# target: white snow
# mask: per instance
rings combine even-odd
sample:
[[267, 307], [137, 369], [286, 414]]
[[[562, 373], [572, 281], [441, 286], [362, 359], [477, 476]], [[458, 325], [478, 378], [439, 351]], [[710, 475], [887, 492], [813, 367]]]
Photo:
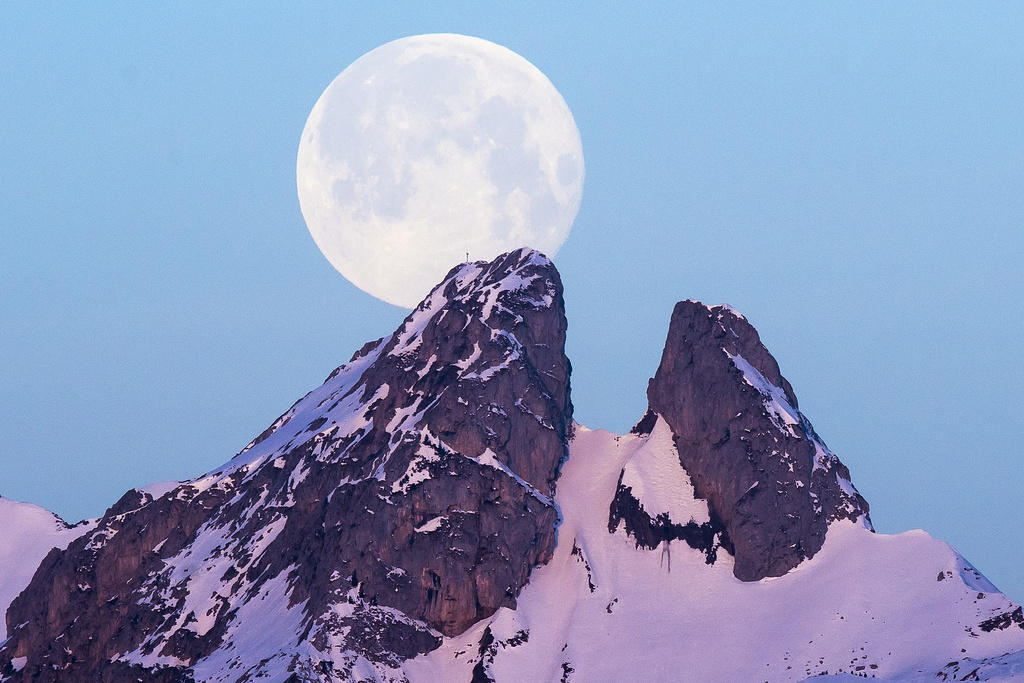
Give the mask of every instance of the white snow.
[[438, 450], [448, 448], [442, 444], [440, 439], [432, 435], [428, 430], [424, 429], [420, 435], [420, 444], [416, 453], [411, 459], [404, 474], [391, 485], [391, 492], [405, 494], [413, 487], [430, 479], [429, 464], [440, 461], [441, 457]]
[[783, 389], [773, 384], [759, 371], [744, 358], [739, 355], [734, 355], [723, 349], [726, 354], [737, 368], [743, 373], [744, 381], [755, 389], [761, 394], [766, 411], [775, 426], [781, 430], [793, 436], [800, 436], [793, 426], [802, 423], [802, 417], [798, 410], [790, 404]]
[[169, 492], [181, 485], [181, 481], [167, 481], [165, 482], [161, 482], [153, 483], [138, 489], [136, 489], [142, 492], [151, 495], [154, 499], [158, 499]]
[[553, 500], [548, 496], [542, 493], [529, 483], [513, 471], [504, 463], [499, 460], [492, 450], [486, 449], [481, 455], [471, 459], [479, 464], [493, 468], [502, 472], [511, 477], [542, 503], [549, 506], [554, 505]]
[[[177, 554], [164, 560], [164, 568], [146, 581], [145, 587], [156, 592], [152, 603], [175, 606], [173, 622], [162, 625], [158, 631], [152, 633], [133, 651], [119, 655], [118, 659], [146, 666], [184, 666], [188, 663], [163, 653], [164, 646], [178, 630], [185, 630], [201, 637], [214, 627], [219, 613], [238, 603], [234, 598], [246, 594], [252, 582], [245, 578], [241, 587], [234, 586], [232, 580], [225, 580], [226, 573], [232, 569], [241, 574], [255, 563], [285, 525], [285, 517], [278, 515], [271, 519], [255, 538], [245, 546], [245, 562], [238, 562], [231, 557], [241, 555], [237, 551], [241, 542], [228, 526], [215, 526], [209, 522], [198, 529], [195, 542]], [[264, 624], [239, 625], [241, 614], [266, 598], [249, 596], [241, 605], [238, 615], [229, 622], [229, 632], [247, 633], [246, 628], [267, 628]], [[280, 615], [286, 613], [287, 598], [283, 593], [275, 598], [276, 604], [267, 604], [260, 607], [266, 614], [279, 613], [274, 619], [281, 622]], [[287, 571], [263, 584], [262, 592], [267, 595], [280, 592]], [[223, 648], [211, 657], [226, 657], [228, 648]], [[153, 649], [148, 655], [143, 652], [147, 649]]]
[[448, 515], [443, 515], [441, 516], [437, 516], [425, 522], [414, 529], [415, 532], [420, 533], [429, 533], [439, 529], [444, 521], [448, 519]]
[[225, 638], [230, 647], [221, 647], [194, 665], [192, 670], [197, 681], [214, 682], [238, 680], [241, 672], [249, 670], [255, 679], [282, 680], [288, 677], [287, 669], [297, 651], [312, 650], [308, 643], [299, 645], [305, 621], [304, 602], [289, 607], [288, 569], [265, 583], [257, 594], [243, 603], [234, 619], [230, 621]]
[[634, 440], [635, 451], [623, 467], [622, 485], [631, 489], [633, 497], [638, 501], [651, 518], [655, 518], [662, 513], [667, 513], [670, 520], [678, 524], [685, 524], [691, 521], [701, 524], [711, 520], [705, 500], [696, 500], [689, 475], [681, 465], [670, 428], [663, 418], [659, 416], [651, 433], [648, 438]]
[[481, 349], [478, 342], [474, 342], [473, 349], [467, 358], [459, 360], [456, 364], [461, 370], [465, 370], [471, 367], [481, 355]]

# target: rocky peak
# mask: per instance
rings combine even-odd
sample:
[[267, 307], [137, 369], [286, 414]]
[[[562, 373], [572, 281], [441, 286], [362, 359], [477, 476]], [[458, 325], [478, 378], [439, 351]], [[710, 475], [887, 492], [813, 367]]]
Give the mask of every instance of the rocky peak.
[[688, 299], [675, 305], [660, 365], [648, 388], [649, 413], [638, 425], [638, 431], [649, 431], [658, 415], [665, 419], [672, 432], [681, 464], [690, 476], [696, 495], [708, 501], [712, 521], [719, 527], [722, 546], [735, 555], [735, 576], [746, 581], [783, 574], [821, 549], [829, 523], [838, 519], [862, 520], [869, 527], [868, 505], [851, 483], [848, 470], [816, 434], [809, 420], [799, 411], [795, 393], [749, 321], [728, 306], [708, 306]]
[[453, 269], [391, 336], [367, 344], [224, 466], [157, 496], [133, 490], [116, 503], [90, 532], [44, 560], [33, 581], [7, 612], [12, 637], [0, 650], [0, 664], [24, 657], [15, 677], [55, 680], [215, 679], [245, 664], [241, 644], [261, 641], [264, 659], [245, 674], [251, 678], [317, 675], [347, 679], [368, 665], [383, 679], [404, 659], [436, 647], [442, 634], [454, 635], [503, 606], [513, 606], [533, 567], [552, 557], [558, 513], [552, 499], [560, 465], [565, 460], [572, 415], [561, 281], [552, 263], [538, 252], [522, 248], [489, 262], [464, 263]]

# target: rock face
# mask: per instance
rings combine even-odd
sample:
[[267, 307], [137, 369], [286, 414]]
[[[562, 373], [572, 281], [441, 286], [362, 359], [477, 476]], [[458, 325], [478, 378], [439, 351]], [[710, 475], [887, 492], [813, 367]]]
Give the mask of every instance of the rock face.
[[[4, 611], [14, 598], [26, 587], [43, 558], [54, 548], [63, 548], [76, 538], [87, 532], [93, 523], [88, 521], [70, 525], [56, 515], [35, 505], [10, 500], [0, 496], [0, 614]], [[6, 624], [0, 619], [0, 643], [6, 638]]]
[[[735, 558], [735, 577], [747, 581], [782, 575], [821, 549], [829, 523], [841, 519], [862, 520], [869, 528], [868, 505], [852, 485], [848, 470], [827, 448], [797, 406], [797, 399], [788, 381], [781, 375], [777, 362], [763, 346], [755, 329], [740, 315], [726, 306], [709, 307], [692, 300], [676, 304], [660, 365], [648, 388], [649, 412], [635, 429], [641, 433], [650, 431], [659, 415], [670, 426], [681, 463], [689, 475], [696, 495], [707, 500], [711, 519], [721, 543]], [[632, 520], [633, 526], [642, 527], [642, 520]], [[619, 501], [622, 516], [627, 502]]]
[[[45, 558], [31, 583], [6, 613], [11, 638], [0, 650], [0, 665], [12, 680], [202, 680], [403, 678], [397, 667], [504, 606], [513, 607], [533, 568], [552, 557], [558, 515], [553, 499], [559, 468], [567, 456], [572, 417], [561, 281], [552, 264], [538, 252], [520, 249], [488, 263], [461, 264], [444, 279], [391, 336], [368, 344], [223, 467], [158, 496], [132, 490], [106, 512], [93, 530]], [[260, 651], [262, 662], [244, 657]]]

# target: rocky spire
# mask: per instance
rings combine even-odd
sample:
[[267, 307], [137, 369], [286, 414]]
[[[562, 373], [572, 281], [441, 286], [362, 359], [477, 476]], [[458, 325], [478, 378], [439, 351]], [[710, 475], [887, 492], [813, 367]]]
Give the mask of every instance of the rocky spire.
[[784, 574], [821, 549], [829, 523], [840, 518], [860, 519], [869, 526], [868, 505], [853, 486], [847, 469], [816, 434], [809, 420], [800, 412], [794, 391], [746, 318], [726, 306], [707, 306], [689, 299], [675, 305], [660, 365], [648, 388], [649, 412], [637, 427], [648, 432], [659, 414], [670, 426], [681, 463], [690, 476], [696, 495], [707, 500], [713, 522], [719, 529], [722, 546], [735, 556], [735, 576], [748, 581]]

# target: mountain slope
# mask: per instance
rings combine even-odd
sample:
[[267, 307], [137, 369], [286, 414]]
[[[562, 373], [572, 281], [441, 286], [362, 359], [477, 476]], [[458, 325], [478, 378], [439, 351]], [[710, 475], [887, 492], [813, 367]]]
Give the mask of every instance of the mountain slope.
[[15, 678], [59, 679], [248, 680], [252, 678], [390, 676], [405, 658], [436, 647], [442, 634], [454, 635], [503, 606], [513, 605], [532, 568], [552, 556], [558, 515], [552, 499], [559, 466], [566, 456], [571, 414], [561, 283], [552, 263], [537, 252], [522, 249], [487, 263], [464, 264], [452, 270], [392, 336], [370, 343], [299, 402], [225, 466], [156, 497], [131, 490], [102, 517], [95, 530], [45, 560], [35, 579], [7, 611], [12, 636], [0, 656], [25, 659]]
[[[75, 539], [89, 531], [93, 524], [87, 521], [71, 526], [52, 513], [38, 506], [14, 501], [0, 497], [0, 569], [0, 611], [5, 611], [12, 601], [28, 584], [43, 558], [54, 548], [64, 548]], [[0, 620], [0, 643], [7, 637], [6, 624]]]
[[[862, 524], [845, 519], [832, 523], [821, 551], [782, 577], [745, 582], [735, 578], [732, 556], [722, 551], [713, 564], [685, 543], [663, 543], [655, 548], [638, 547], [623, 525], [611, 534], [600, 511], [614, 498], [621, 471], [639, 460], [652, 461], [675, 450], [671, 432], [660, 418], [649, 435], [620, 435], [578, 427], [559, 483], [557, 500], [564, 517], [554, 558], [534, 573], [515, 610], [505, 609], [458, 637], [447, 639], [439, 649], [405, 664], [411, 680], [471, 680], [474, 668], [498, 681], [614, 681], [618, 680], [799, 681], [822, 672], [842, 671], [904, 681], [920, 675], [934, 681], [942, 670], [970, 673], [970, 662], [1024, 649], [1024, 631], [1013, 624], [988, 631], [981, 624], [1019, 610], [948, 545], [919, 530], [891, 536], [873, 533]], [[679, 519], [708, 519], [707, 507], [679, 473], [675, 495], [659, 499]], [[654, 490], [644, 490], [652, 504], [659, 500]], [[668, 462], [659, 472], [672, 473]]]

